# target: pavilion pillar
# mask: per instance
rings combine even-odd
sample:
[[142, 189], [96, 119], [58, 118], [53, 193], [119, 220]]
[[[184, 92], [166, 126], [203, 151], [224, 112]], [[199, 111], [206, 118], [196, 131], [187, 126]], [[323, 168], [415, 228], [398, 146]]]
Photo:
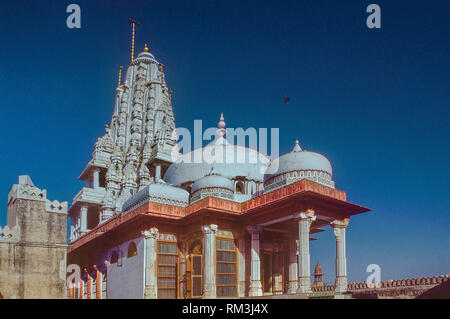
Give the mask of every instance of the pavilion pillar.
[[87, 227], [88, 210], [88, 206], [84, 205], [80, 207], [80, 235], [82, 235], [88, 232], [89, 231]]
[[95, 168], [93, 171], [93, 188], [96, 189], [100, 187], [100, 170], [99, 168]]
[[75, 235], [76, 227], [75, 223], [74, 216], [71, 217], [70, 232], [70, 242], [75, 240]]
[[215, 268], [215, 236], [218, 226], [213, 224], [209, 225], [203, 226], [201, 228], [204, 234], [204, 253], [203, 251], [204, 259], [204, 287], [203, 298], [209, 299], [216, 298]]
[[289, 242], [289, 275], [288, 290], [288, 294], [294, 294], [297, 292], [298, 288], [298, 259], [297, 242], [296, 238], [291, 238]]
[[347, 291], [347, 281], [346, 258], [346, 251], [345, 247], [346, 243], [346, 228], [350, 220], [347, 218], [343, 220], [336, 220], [331, 223], [331, 225], [333, 228], [336, 240], [336, 267], [335, 292], [343, 292]]
[[159, 164], [158, 163], [155, 167], [155, 182], [158, 182], [161, 178], [161, 165]]
[[144, 299], [157, 299], [157, 287], [156, 264], [156, 246], [159, 233], [158, 229], [153, 227], [148, 230], [140, 232], [145, 239], [145, 282]]
[[299, 277], [297, 293], [306, 293], [311, 291], [310, 266], [309, 239], [310, 227], [312, 223], [316, 218], [314, 215], [314, 211], [309, 210], [304, 213], [299, 214], [298, 222], [299, 230], [299, 243], [300, 247], [299, 252]]
[[260, 245], [259, 236], [263, 228], [260, 226], [251, 226], [247, 228], [251, 235], [251, 265], [250, 282], [249, 297], [259, 296], [263, 296], [262, 289], [260, 268]]
[[238, 269], [239, 273], [238, 290], [238, 297], [245, 297], [245, 271], [246, 267], [245, 267], [246, 245], [246, 237], [242, 236], [238, 238]]

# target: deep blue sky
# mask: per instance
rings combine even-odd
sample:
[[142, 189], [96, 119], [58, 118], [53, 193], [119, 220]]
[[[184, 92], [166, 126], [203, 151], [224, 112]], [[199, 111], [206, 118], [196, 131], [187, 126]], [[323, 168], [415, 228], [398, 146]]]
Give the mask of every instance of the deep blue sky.
[[[174, 91], [173, 104], [177, 126], [191, 128], [195, 119], [202, 119], [207, 126], [216, 125], [220, 111], [225, 113], [227, 125], [231, 127], [280, 127], [281, 153], [289, 151], [297, 137], [304, 148], [322, 153], [331, 160], [337, 189], [345, 190], [349, 201], [372, 208], [373, 212], [352, 218], [347, 233], [348, 281], [365, 281], [367, 264], [375, 263], [381, 266], [383, 280], [450, 273], [450, 193], [449, 108], [450, 102], [450, 2], [446, 0], [424, 1], [205, 1], [2, 1], [0, 8], [0, 33], [2, 41], [0, 53], [0, 162], [1, 226], [6, 223], [7, 193], [20, 174], [29, 174], [37, 186], [47, 189], [48, 198], [70, 201], [83, 184], [77, 177], [90, 158], [95, 140], [104, 133], [104, 124], [109, 123], [113, 108], [118, 66], [129, 63], [129, 17], [139, 20], [136, 45], [139, 52], [146, 42], [159, 61], [164, 62], [168, 85]], [[324, 269], [326, 282], [334, 281], [335, 235], [328, 229], [311, 244], [311, 267], [319, 260]], [[382, 11], [382, 28], [377, 30], [366, 28], [366, 8], [369, 3], [379, 3]], [[66, 29], [66, 5], [76, 3], [82, 7], [82, 29]], [[282, 104], [284, 94], [290, 95], [291, 102]]]

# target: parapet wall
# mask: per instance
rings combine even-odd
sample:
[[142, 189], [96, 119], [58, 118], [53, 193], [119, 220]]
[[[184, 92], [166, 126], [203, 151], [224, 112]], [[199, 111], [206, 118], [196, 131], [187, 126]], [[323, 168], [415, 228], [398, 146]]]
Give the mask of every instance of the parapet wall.
[[0, 229], [0, 295], [6, 298], [66, 298], [66, 286], [65, 279], [66, 275], [67, 227], [67, 202], [50, 201], [46, 197], [46, 191], [35, 187], [28, 176], [21, 176], [18, 184], [13, 185], [8, 197], [8, 225]]

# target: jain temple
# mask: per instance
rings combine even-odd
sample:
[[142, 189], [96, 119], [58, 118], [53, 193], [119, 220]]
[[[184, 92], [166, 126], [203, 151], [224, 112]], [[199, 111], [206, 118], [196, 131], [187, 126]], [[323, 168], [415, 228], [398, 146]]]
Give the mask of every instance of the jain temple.
[[[309, 245], [312, 234], [324, 231], [327, 226], [334, 232], [336, 240], [336, 271], [335, 292], [345, 293], [347, 285], [345, 235], [351, 216], [369, 211], [369, 209], [346, 201], [346, 192], [336, 189], [331, 164], [324, 155], [302, 149], [297, 140], [291, 151], [271, 161], [264, 155], [253, 149], [230, 143], [226, 138], [226, 125], [223, 113], [219, 118], [216, 137], [209, 145], [176, 155], [177, 139], [174, 135], [175, 121], [171, 103], [171, 92], [166, 83], [163, 67], [146, 46], [128, 66], [123, 84], [119, 79], [112, 119], [104, 136], [97, 140], [91, 159], [79, 176], [86, 184], [75, 197], [68, 212], [71, 218], [68, 264], [79, 264], [84, 271], [83, 283], [69, 292], [71, 298], [103, 293], [107, 298], [202, 298], [262, 296], [266, 294], [306, 294], [312, 291]], [[223, 160], [210, 161], [202, 160], [202, 154], [223, 154]]]
[[[46, 191], [36, 187], [28, 176], [21, 176], [8, 197], [8, 225], [0, 230], [0, 282], [9, 283], [0, 287], [0, 298], [37, 298], [41, 297], [87, 299], [122, 298], [231, 298], [264, 297], [308, 298], [317, 297], [346, 298], [369, 289], [366, 283], [347, 283], [346, 256], [346, 229], [351, 223], [351, 217], [371, 210], [348, 201], [345, 192], [336, 188], [331, 163], [326, 157], [315, 152], [303, 150], [299, 142], [293, 140], [292, 151], [270, 160], [266, 155], [228, 140], [225, 118], [218, 109], [218, 121], [215, 139], [207, 145], [184, 153], [179, 152], [170, 92], [167, 85], [163, 68], [147, 46], [134, 59], [134, 45], [130, 63], [123, 82], [120, 67], [112, 118], [103, 135], [96, 141], [91, 158], [78, 178], [86, 183], [75, 196], [69, 209], [66, 202], [48, 201]], [[320, 264], [312, 274], [309, 247], [313, 233], [332, 231], [335, 237], [335, 283], [324, 286]], [[415, 295], [448, 279], [440, 277], [381, 282], [379, 289], [392, 292], [392, 296]], [[204, 161], [205, 154], [211, 154], [216, 160]]]

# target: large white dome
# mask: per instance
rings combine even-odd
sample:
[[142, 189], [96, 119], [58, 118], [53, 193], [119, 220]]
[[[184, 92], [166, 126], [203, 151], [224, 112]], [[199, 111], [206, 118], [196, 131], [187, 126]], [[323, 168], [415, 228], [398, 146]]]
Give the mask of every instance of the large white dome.
[[216, 139], [205, 147], [199, 148], [185, 154], [181, 155], [179, 159], [169, 167], [165, 174], [164, 179], [167, 183], [178, 186], [188, 182], [193, 182], [213, 172], [232, 180], [237, 177], [241, 177], [259, 182], [263, 182], [266, 169], [270, 163], [270, 159], [265, 155], [253, 149], [239, 145], [230, 144], [224, 137], [225, 133], [225, 123], [222, 115], [219, 124], [218, 135]]
[[[193, 182], [208, 174], [212, 171], [230, 179], [240, 176], [246, 177], [247, 179], [262, 182], [264, 179], [264, 173], [267, 167], [270, 162], [269, 158], [253, 149], [237, 145], [228, 144], [216, 146], [210, 145], [200, 148], [186, 154], [182, 155], [180, 161], [171, 165], [164, 176], [164, 180], [169, 183], [175, 185], [180, 185], [186, 182]], [[220, 154], [216, 157], [221, 159], [217, 161], [211, 160], [215, 154]], [[206, 155], [207, 158], [201, 157], [205, 154], [210, 154], [213, 156]]]

